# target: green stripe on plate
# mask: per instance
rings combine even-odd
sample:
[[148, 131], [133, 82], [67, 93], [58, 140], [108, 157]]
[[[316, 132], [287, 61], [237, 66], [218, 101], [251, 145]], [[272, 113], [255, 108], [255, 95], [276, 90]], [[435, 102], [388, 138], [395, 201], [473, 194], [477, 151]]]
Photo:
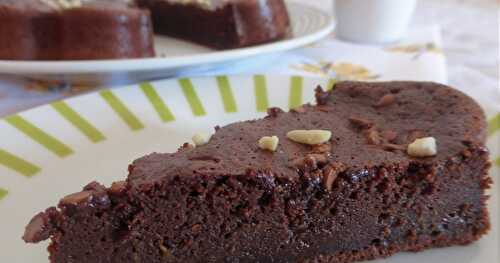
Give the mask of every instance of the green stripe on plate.
[[0, 149], [0, 164], [1, 164], [27, 177], [30, 177], [34, 175], [40, 171], [41, 169], [37, 166], [27, 161], [8, 152], [4, 150]]
[[168, 107], [164, 102], [155, 89], [150, 83], [143, 83], [139, 86], [143, 92], [153, 106], [163, 122], [168, 122], [176, 120], [174, 116]]
[[500, 157], [498, 157], [494, 162], [494, 164], [498, 167], [500, 167]]
[[90, 140], [95, 143], [99, 142], [104, 140], [105, 138], [101, 132], [74, 110], [66, 103], [61, 101], [50, 104], [53, 108], [76, 128], [81, 132]]
[[237, 106], [231, 87], [229, 80], [227, 76], [219, 76], [217, 77], [216, 77], [219, 90], [224, 106], [225, 112], [232, 113], [232, 112], [236, 112], [238, 111]]
[[494, 134], [495, 133], [500, 130], [500, 113], [499, 113], [489, 121], [488, 129], [488, 133], [490, 136]]
[[289, 96], [289, 108], [292, 109], [298, 107], [302, 105], [303, 82], [303, 78], [298, 76], [293, 76], [291, 79], [290, 93]]
[[258, 112], [266, 112], [269, 107], [266, 79], [264, 75], [258, 75], [254, 76], [254, 89], [256, 100], [256, 107]]
[[144, 128], [144, 126], [141, 122], [126, 106], [118, 97], [109, 90], [100, 91], [100, 95], [123, 121], [128, 125], [130, 129], [135, 131], [140, 130]]
[[1, 200], [7, 196], [8, 195], [8, 191], [6, 189], [0, 188], [0, 200]]
[[326, 90], [329, 91], [333, 89], [337, 81], [336, 79], [330, 79], [327, 85], [327, 86]]
[[72, 149], [67, 146], [52, 136], [46, 133], [22, 117], [18, 115], [13, 115], [6, 118], [5, 119], [7, 122], [47, 149], [60, 157], [64, 157], [69, 155], [73, 153]]
[[190, 79], [184, 78], [183, 79], [179, 79], [179, 83], [181, 86], [183, 92], [190, 106], [192, 111], [195, 116], [201, 116], [206, 115], [206, 112], [198, 96]]

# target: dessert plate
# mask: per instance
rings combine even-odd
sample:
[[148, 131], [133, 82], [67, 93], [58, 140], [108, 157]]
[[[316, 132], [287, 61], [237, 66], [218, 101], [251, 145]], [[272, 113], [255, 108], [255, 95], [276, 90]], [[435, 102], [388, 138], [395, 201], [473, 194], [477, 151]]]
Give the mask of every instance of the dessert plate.
[[203, 71], [215, 68], [236, 60], [249, 57], [267, 55], [271, 53], [288, 50], [312, 43], [326, 36], [334, 30], [333, 18], [326, 12], [302, 3], [288, 1], [287, 5], [290, 15], [293, 31], [292, 36], [287, 39], [267, 44], [244, 48], [222, 51], [217, 51], [198, 45], [172, 38], [157, 36], [155, 41], [157, 57], [153, 58], [108, 60], [66, 61], [12, 61], [0, 60], [0, 73], [18, 75], [37, 79], [86, 83], [100, 83], [110, 81], [120, 81], [125, 82], [145, 80]]
[[[315, 86], [331, 87], [334, 80], [298, 77], [257, 75], [253, 76], [225, 76], [201, 78], [164, 80], [127, 86], [117, 89], [100, 91], [43, 106], [5, 118], [0, 120], [0, 232], [1, 262], [21, 263], [28, 262], [48, 262], [46, 249], [47, 243], [36, 245], [26, 245], [21, 239], [25, 226], [34, 214], [47, 207], [56, 204], [61, 196], [81, 190], [82, 186], [94, 180], [109, 186], [112, 181], [126, 179], [128, 164], [137, 157], [153, 152], [172, 152], [198, 132], [212, 133], [214, 125], [224, 125], [232, 122], [263, 117], [268, 106], [276, 106], [288, 109], [313, 100]], [[478, 242], [468, 246], [429, 250], [418, 254], [402, 253], [378, 263], [440, 263], [444, 262], [463, 263], [498, 262], [498, 176], [493, 176], [495, 183], [489, 205], [493, 230]], [[498, 173], [500, 164], [498, 145], [500, 134], [500, 115], [492, 110], [494, 105], [484, 105], [491, 123], [488, 144], [497, 162], [491, 173]]]

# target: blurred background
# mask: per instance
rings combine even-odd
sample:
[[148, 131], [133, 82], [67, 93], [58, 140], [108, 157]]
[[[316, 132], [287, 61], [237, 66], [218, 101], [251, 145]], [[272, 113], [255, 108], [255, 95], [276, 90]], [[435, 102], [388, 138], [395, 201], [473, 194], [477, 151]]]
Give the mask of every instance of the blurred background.
[[[422, 58], [423, 68], [429, 68], [427, 75], [436, 74], [429, 80], [437, 80], [448, 83], [453, 86], [466, 91], [480, 101], [485, 100], [499, 104], [500, 98], [498, 94], [498, 80], [499, 72], [498, 65], [499, 55], [498, 51], [499, 31], [498, 23], [499, 5], [496, 0], [418, 0], [408, 30], [405, 35], [412, 35], [415, 43], [397, 45], [398, 42], [386, 44], [355, 43], [335, 40], [336, 33], [331, 34], [327, 39], [322, 40], [327, 54], [332, 54], [331, 60], [337, 59], [336, 51], [341, 50], [349, 58], [351, 52], [354, 58], [357, 53], [364, 52], [365, 48], [387, 46], [392, 50], [401, 53], [426, 53], [443, 53], [443, 57], [430, 57]], [[67, 85], [63, 83], [47, 83], [10, 77], [3, 75], [0, 79], [0, 116], [4, 116], [37, 106], [58, 99], [94, 90], [100, 86], [91, 86]], [[256, 63], [254, 59], [238, 61], [237, 66], [233, 65], [214, 71], [201, 73], [206, 75], [223, 74], [258, 73], [262, 71], [279, 74], [311, 74], [311, 70], [291, 71], [288, 65], [277, 65], [271, 68], [267, 67], [265, 62]], [[312, 50], [300, 49], [287, 52], [288, 58], [301, 56], [298, 62], [304, 63], [302, 69], [313, 69], [310, 64], [319, 63]], [[309, 0], [298, 2], [315, 6], [332, 13], [333, 0]], [[383, 68], [384, 77], [379, 79], [396, 78], [412, 79], [413, 75], [401, 74], [392, 74], [391, 70]], [[371, 55], [370, 60], [377, 60], [379, 55]], [[440, 69], [441, 60], [445, 65], [445, 70]], [[373, 67], [377, 69], [378, 65], [373, 66], [368, 62], [367, 68]], [[355, 67], [351, 67], [347, 70], [360, 70]], [[397, 2], [410, 2], [414, 0], [402, 0]], [[344, 63], [339, 70], [346, 70]], [[427, 39], [431, 42], [424, 43], [422, 39]], [[337, 22], [337, 31], [341, 25]]]

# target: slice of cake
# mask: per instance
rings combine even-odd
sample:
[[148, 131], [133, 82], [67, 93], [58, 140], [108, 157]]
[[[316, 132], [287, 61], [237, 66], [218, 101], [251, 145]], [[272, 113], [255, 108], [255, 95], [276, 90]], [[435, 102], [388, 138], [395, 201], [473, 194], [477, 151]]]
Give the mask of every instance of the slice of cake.
[[157, 33], [187, 40], [217, 49], [228, 49], [255, 45], [274, 41], [287, 37], [291, 31], [288, 13], [283, 0], [137, 0], [140, 6], [151, 10], [154, 26]]
[[57, 206], [36, 215], [27, 226], [23, 239], [32, 244], [51, 238], [49, 249], [51, 262], [348, 262], [385, 257], [400, 251], [418, 251], [428, 248], [470, 244], [489, 230], [485, 191], [490, 186], [488, 152], [485, 146], [485, 120], [482, 110], [472, 99], [453, 89], [434, 83], [411, 82], [361, 83], [355, 82], [341, 82], [330, 92], [316, 91], [317, 106], [305, 105], [286, 113], [274, 107], [264, 119], [235, 123], [217, 130], [208, 141], [201, 136], [195, 136], [198, 146], [184, 145], [177, 153], [165, 154], [155, 153], [139, 159], [129, 166], [129, 175], [126, 181], [115, 183], [108, 188], [96, 183], [89, 184], [80, 192], [64, 197]]
[[68, 60], [128, 58], [149, 57], [154, 56], [153, 30], [149, 11], [137, 8], [131, 1], [123, 0], [0, 0], [0, 59], [21, 60]]

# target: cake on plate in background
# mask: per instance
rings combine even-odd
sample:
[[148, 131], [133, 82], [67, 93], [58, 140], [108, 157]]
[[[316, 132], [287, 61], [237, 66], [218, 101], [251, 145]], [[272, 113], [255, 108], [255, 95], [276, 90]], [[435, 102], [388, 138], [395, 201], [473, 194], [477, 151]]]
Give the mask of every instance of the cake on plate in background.
[[284, 0], [109, 0], [0, 0], [0, 60], [75, 60], [155, 57], [153, 33], [177, 37], [217, 49], [228, 49], [261, 44], [285, 38], [290, 34], [290, 23]]

